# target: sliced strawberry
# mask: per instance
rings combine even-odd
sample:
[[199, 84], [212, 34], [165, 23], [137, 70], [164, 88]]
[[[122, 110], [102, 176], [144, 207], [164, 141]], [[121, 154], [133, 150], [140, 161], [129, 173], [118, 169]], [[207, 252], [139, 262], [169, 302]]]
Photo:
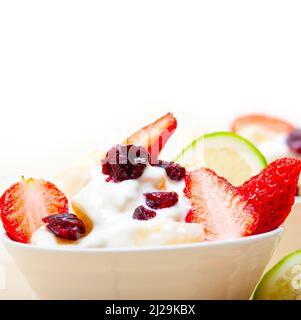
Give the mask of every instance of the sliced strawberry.
[[301, 168], [301, 161], [289, 158], [282, 158], [273, 162], [259, 174], [253, 177], [238, 188], [243, 197], [253, 205], [259, 214], [259, 222], [255, 232], [257, 234], [270, 231], [277, 228], [283, 223], [290, 212], [294, 203], [297, 186]]
[[172, 113], [167, 113], [166, 115], [160, 118], [154, 122], [144, 127], [126, 139], [123, 143], [128, 144], [133, 144], [137, 146], [142, 146], [146, 148], [151, 155], [151, 159], [153, 163], [157, 160], [160, 152], [168, 140], [174, 132], [176, 130], [177, 124], [176, 118], [174, 117]]
[[186, 218], [186, 222], [201, 223], [204, 228], [206, 240], [228, 239], [251, 235], [257, 226], [258, 220], [258, 215], [253, 206], [246, 201], [239, 193], [236, 187], [232, 186], [227, 180], [216, 175], [211, 169], [203, 168], [187, 173], [185, 180], [186, 184], [184, 192], [190, 201], [192, 208]]
[[44, 224], [41, 219], [49, 215], [68, 212], [68, 201], [66, 197], [56, 186], [49, 182], [42, 180], [36, 180], [31, 178], [27, 180], [23, 179], [19, 182], [13, 185], [4, 193], [0, 199], [0, 213], [4, 228], [11, 239], [19, 242], [28, 243], [33, 233]]
[[266, 116], [264, 115], [256, 114], [252, 114], [250, 115], [242, 116], [236, 119], [232, 125], [232, 126], [231, 130], [234, 132], [239, 133], [240, 130], [248, 126], [252, 125], [256, 125], [261, 126], [270, 130], [276, 133], [290, 133], [295, 128], [291, 124], [283, 120]]

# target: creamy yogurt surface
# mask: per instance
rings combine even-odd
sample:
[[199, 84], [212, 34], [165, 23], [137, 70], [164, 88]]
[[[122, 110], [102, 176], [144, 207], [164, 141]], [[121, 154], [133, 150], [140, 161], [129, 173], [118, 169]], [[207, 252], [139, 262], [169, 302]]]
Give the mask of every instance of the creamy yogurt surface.
[[280, 133], [276, 134], [275, 132], [258, 125], [250, 125], [240, 130], [239, 134], [245, 137], [255, 144], [258, 148], [263, 154], [266, 158], [269, 163], [279, 158], [284, 157], [290, 157], [294, 158], [301, 159], [301, 156], [291, 151], [288, 146], [286, 142], [287, 134]]
[[301, 157], [295, 153], [291, 152], [289, 148], [286, 143], [287, 135], [280, 134], [278, 135], [272, 139], [263, 142], [258, 144], [258, 146], [261, 151], [265, 156], [267, 160], [269, 163], [279, 158], [284, 157], [290, 157], [294, 158], [301, 159]]
[[[190, 208], [188, 200], [185, 197], [183, 191], [185, 185], [184, 181], [173, 181], [168, 178], [164, 169], [158, 167], [148, 166], [140, 178], [133, 180], [126, 180], [118, 183], [105, 181], [108, 176], [102, 174], [101, 166], [94, 168], [91, 172], [91, 181], [77, 193], [71, 200], [73, 207], [78, 209], [83, 212], [92, 223], [92, 227], [88, 234], [76, 241], [67, 243], [58, 241], [57, 237], [44, 226], [43, 226], [34, 233], [31, 239], [32, 244], [50, 247], [54, 247], [60, 245], [72, 245], [89, 248], [126, 247], [164, 245], [195, 242], [199, 242], [204, 240], [204, 232], [202, 226], [199, 224], [185, 222], [185, 218]], [[156, 211], [156, 216], [149, 220], [141, 220], [133, 219], [134, 209], [141, 205], [146, 206], [144, 193], [159, 191], [172, 191], [177, 192], [179, 199], [177, 204], [168, 208], [152, 210]]]
[[[285, 157], [289, 157], [294, 158], [301, 160], [301, 156], [291, 151], [288, 146], [286, 140], [288, 135], [282, 133], [276, 134], [270, 130], [257, 125], [250, 125], [240, 130], [239, 134], [245, 137], [255, 144], [256, 146], [262, 153], [265, 157], [268, 163], [270, 163], [277, 159]], [[299, 189], [298, 194], [299, 196], [301, 193], [301, 176], [298, 185]]]

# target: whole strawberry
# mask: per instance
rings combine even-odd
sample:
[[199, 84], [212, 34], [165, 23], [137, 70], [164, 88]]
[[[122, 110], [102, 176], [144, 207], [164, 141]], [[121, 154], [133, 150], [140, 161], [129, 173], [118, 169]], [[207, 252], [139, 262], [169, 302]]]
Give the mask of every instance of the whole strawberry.
[[294, 203], [301, 167], [301, 161], [289, 158], [282, 158], [273, 162], [259, 174], [246, 181], [242, 186], [238, 187], [239, 192], [243, 196], [245, 200], [252, 204], [259, 216], [259, 222], [254, 233], [257, 234], [267, 232], [275, 229], [283, 223], [290, 212]]

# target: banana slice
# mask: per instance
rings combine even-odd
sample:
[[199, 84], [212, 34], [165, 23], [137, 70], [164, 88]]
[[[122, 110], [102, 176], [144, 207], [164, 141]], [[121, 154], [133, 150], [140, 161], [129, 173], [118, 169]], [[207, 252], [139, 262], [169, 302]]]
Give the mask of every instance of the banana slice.
[[96, 151], [91, 152], [91, 153], [84, 157], [79, 161], [74, 164], [70, 167], [56, 175], [53, 179], [53, 181], [57, 186], [61, 190], [65, 193], [68, 198], [71, 198], [88, 183], [91, 179], [91, 170], [96, 166], [100, 165], [101, 161], [105, 156], [105, 152]]

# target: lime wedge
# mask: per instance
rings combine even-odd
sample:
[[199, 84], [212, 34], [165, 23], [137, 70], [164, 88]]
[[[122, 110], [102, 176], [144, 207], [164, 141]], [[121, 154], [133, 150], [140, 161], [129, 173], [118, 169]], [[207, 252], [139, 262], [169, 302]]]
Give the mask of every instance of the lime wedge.
[[301, 300], [301, 250], [295, 252], [290, 254], [284, 258], [269, 271], [267, 272], [258, 285], [253, 297], [254, 300]]
[[216, 132], [214, 133], [206, 134], [196, 139], [188, 146], [176, 157], [175, 161], [190, 170], [196, 169], [202, 166], [212, 169], [219, 175], [226, 178], [231, 183], [236, 186], [240, 185], [251, 177], [262, 171], [267, 165], [267, 161], [258, 149], [250, 142], [244, 138], [236, 134], [229, 132]]

